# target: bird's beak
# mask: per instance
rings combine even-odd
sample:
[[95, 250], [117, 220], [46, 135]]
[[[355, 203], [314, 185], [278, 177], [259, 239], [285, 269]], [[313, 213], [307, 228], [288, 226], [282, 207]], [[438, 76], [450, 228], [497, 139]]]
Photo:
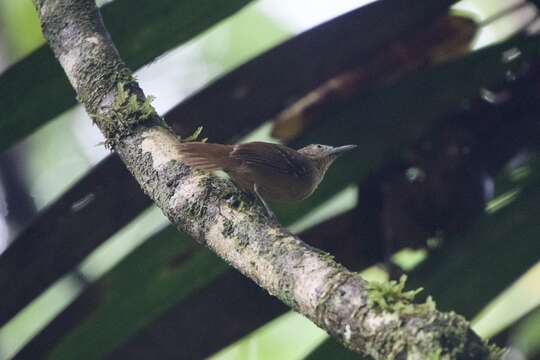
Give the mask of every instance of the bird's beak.
[[333, 155], [338, 156], [343, 154], [344, 153], [354, 149], [358, 146], [356, 145], [346, 145], [342, 146], [334, 148], [330, 151], [330, 155]]

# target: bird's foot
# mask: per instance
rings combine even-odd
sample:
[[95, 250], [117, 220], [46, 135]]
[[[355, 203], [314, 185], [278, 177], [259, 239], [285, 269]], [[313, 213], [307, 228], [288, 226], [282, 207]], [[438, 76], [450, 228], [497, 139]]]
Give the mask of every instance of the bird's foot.
[[260, 194], [258, 191], [257, 184], [254, 184], [254, 185], [253, 189], [256, 196], [260, 201], [264, 207], [266, 211], [267, 216], [274, 222], [278, 222], [278, 220], [277, 218], [264, 199]]

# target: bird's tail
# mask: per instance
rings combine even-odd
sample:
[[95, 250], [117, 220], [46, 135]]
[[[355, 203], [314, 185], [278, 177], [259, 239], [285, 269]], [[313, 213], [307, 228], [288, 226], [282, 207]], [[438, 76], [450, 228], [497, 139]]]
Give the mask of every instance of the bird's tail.
[[233, 145], [227, 145], [197, 142], [186, 142], [178, 145], [178, 151], [180, 155], [180, 160], [191, 167], [198, 170], [209, 171], [221, 170], [229, 168], [232, 164], [232, 159], [230, 158], [230, 154], [233, 149]]

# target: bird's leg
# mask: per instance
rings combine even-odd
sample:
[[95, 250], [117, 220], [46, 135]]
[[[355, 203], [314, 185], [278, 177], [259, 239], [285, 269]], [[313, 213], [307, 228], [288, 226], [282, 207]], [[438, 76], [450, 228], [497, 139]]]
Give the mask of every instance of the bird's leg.
[[265, 200], [264, 199], [260, 194], [258, 191], [258, 188], [256, 183], [254, 183], [253, 188], [255, 194], [260, 201], [263, 205], [264, 206], [268, 216], [274, 220], [278, 221], [275, 215], [269, 207]]

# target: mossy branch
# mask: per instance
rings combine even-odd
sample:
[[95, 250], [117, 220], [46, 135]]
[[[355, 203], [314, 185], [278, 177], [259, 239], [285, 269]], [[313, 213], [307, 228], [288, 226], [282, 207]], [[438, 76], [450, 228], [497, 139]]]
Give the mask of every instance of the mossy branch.
[[[368, 283], [368, 301], [370, 306], [376, 311], [382, 312], [384, 311], [407, 315], [411, 314], [420, 305], [416, 305], [413, 303], [416, 295], [424, 289], [420, 288], [415, 290], [404, 291], [407, 277], [403, 275], [398, 282], [392, 280], [381, 282], [373, 281]], [[436, 308], [435, 304], [430, 297], [425, 303], [427, 311], [432, 311]]]
[[116, 95], [113, 101], [108, 108], [106, 112], [90, 115], [94, 122], [99, 124], [106, 138], [105, 146], [112, 149], [121, 139], [129, 135], [138, 125], [142, 124], [148, 119], [156, 114], [151, 104], [155, 98], [151, 95], [142, 100], [136, 95], [128, 91], [126, 83], [119, 81], [116, 85]]
[[456, 314], [437, 312], [433, 302], [413, 304], [416, 291], [404, 291], [405, 282], [382, 284], [369, 283], [334, 261], [331, 256], [309, 246], [267, 217], [264, 209], [252, 201], [227, 180], [195, 172], [181, 163], [176, 149], [179, 141], [153, 109], [150, 98], [146, 98], [119, 55], [104, 26], [98, 10], [92, 0], [34, 0], [45, 36], [85, 107], [107, 139], [107, 144], [114, 149], [145, 191], [177, 227], [211, 249], [223, 259], [294, 309], [309, 318], [352, 350], [381, 359], [488, 359], [498, 354], [473, 332], [466, 321]]

